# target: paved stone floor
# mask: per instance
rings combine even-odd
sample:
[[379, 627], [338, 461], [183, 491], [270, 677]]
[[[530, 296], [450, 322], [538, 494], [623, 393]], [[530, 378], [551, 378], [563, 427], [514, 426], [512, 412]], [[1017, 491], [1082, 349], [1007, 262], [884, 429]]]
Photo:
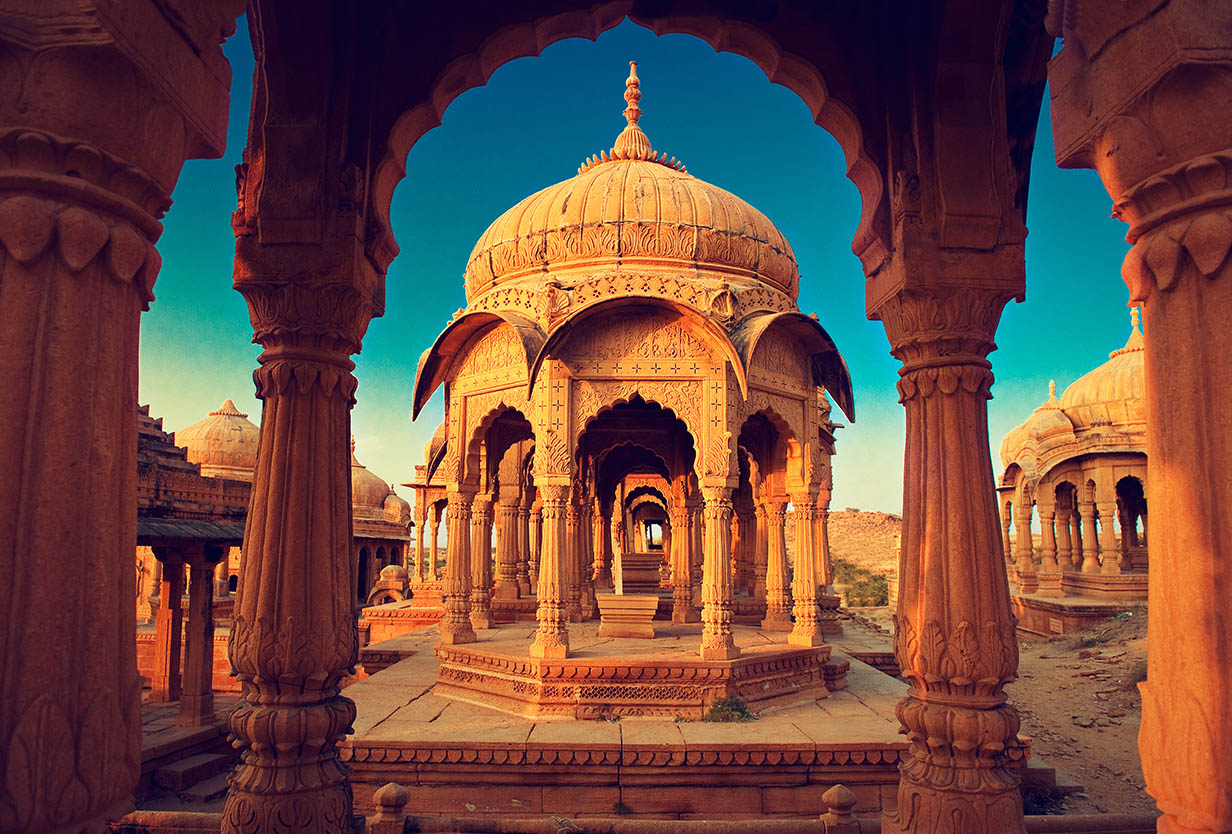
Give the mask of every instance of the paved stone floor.
[[[438, 668], [433, 650], [439, 638], [434, 627], [388, 640], [382, 645], [415, 654], [344, 690], [358, 707], [353, 734], [342, 744], [342, 756], [349, 766], [357, 809], [369, 809], [373, 790], [391, 780], [406, 785], [420, 813], [454, 815], [532, 815], [727, 818], [815, 815], [825, 812], [820, 796], [828, 786], [841, 781], [855, 790], [861, 812], [876, 813], [894, 801], [898, 762], [906, 747], [893, 712], [906, 684], [852, 659], [847, 690], [762, 713], [758, 719], [740, 724], [626, 716], [619, 720], [530, 719], [438, 696], [433, 690]], [[669, 657], [695, 656], [701, 625], [676, 626], [656, 621], [656, 640], [598, 638], [598, 623], [570, 624], [570, 641], [574, 655], [596, 659], [636, 654]], [[515, 623], [479, 633], [479, 643], [526, 651], [533, 637], [534, 623]], [[848, 636], [833, 640], [835, 659], [847, 659], [843, 645], [857, 651], [889, 649], [886, 637], [853, 625]], [[785, 643], [786, 635], [737, 624], [736, 643], [745, 649]]]
[[[665, 741], [684, 743], [690, 738], [837, 743], [878, 741], [884, 743], [901, 743], [893, 707], [905, 692], [907, 685], [853, 659], [846, 688], [821, 699], [766, 712], [756, 721], [732, 724], [678, 721], [670, 718], [626, 718], [618, 722], [563, 719], [533, 720], [436, 696], [432, 691], [439, 668], [433, 650], [438, 640], [437, 629], [429, 628], [387, 641], [382, 645], [416, 652], [413, 656], [345, 690], [358, 706], [353, 738], [369, 740], [421, 739], [446, 737], [461, 741], [530, 740], [538, 735], [575, 736], [594, 742], [620, 743], [625, 725], [638, 725], [629, 734], [647, 738], [658, 735]], [[590, 659], [636, 656], [664, 659], [695, 657], [700, 638], [700, 625], [676, 626], [656, 621], [656, 639], [598, 638], [598, 622], [570, 624], [571, 656]], [[480, 643], [506, 654], [524, 653], [534, 637], [534, 623], [513, 623], [478, 632]], [[843, 647], [858, 651], [889, 647], [885, 638], [849, 624], [844, 635], [833, 640], [834, 658], [845, 658]], [[787, 635], [738, 624], [734, 628], [737, 645], [754, 653], [758, 647], [785, 643]]]

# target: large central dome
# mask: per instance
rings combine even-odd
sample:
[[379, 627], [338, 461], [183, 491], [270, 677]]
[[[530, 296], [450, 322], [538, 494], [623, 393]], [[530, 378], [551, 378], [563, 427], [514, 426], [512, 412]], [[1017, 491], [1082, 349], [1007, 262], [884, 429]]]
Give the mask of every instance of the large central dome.
[[625, 95], [627, 124], [611, 150], [586, 160], [575, 177], [532, 194], [501, 215], [480, 238], [469, 259], [464, 279], [469, 302], [496, 286], [540, 281], [547, 275], [566, 281], [575, 271], [593, 274], [595, 266], [611, 269], [660, 270], [739, 283], [767, 284], [796, 298], [799, 272], [789, 243], [765, 215], [735, 195], [690, 175], [681, 163], [655, 151], [638, 125], [640, 90], [633, 63]]

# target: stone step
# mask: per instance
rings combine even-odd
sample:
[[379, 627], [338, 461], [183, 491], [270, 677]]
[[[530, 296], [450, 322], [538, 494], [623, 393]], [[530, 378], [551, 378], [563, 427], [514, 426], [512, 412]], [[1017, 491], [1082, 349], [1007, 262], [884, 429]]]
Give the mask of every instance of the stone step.
[[228, 771], [215, 775], [208, 779], [195, 784], [177, 793], [180, 799], [189, 802], [211, 802], [223, 798], [228, 789]]
[[154, 783], [160, 786], [177, 792], [231, 769], [234, 760], [232, 756], [219, 753], [201, 753], [158, 768], [154, 774]]

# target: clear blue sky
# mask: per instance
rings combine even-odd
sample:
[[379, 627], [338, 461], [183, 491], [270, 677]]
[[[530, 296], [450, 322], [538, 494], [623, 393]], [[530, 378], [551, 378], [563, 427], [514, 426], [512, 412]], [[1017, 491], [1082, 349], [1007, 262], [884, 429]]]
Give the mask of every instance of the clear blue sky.
[[[817, 313], [846, 358], [854, 381], [858, 422], [839, 431], [832, 506], [900, 511], [904, 422], [895, 387], [898, 373], [881, 325], [865, 319], [862, 271], [850, 248], [860, 206], [835, 140], [813, 123], [803, 102], [743, 57], [718, 53], [692, 36], [658, 36], [627, 21], [593, 42], [577, 39], [558, 42], [538, 57], [515, 60], [498, 69], [486, 86], [464, 93], [449, 106], [441, 126], [429, 132], [413, 147], [391, 214], [401, 252], [387, 275], [387, 315], [372, 322], [356, 367], [359, 386], [353, 420], [359, 459], [387, 481], [407, 481], [442, 413], [440, 391], [416, 423], [410, 421], [411, 391], [418, 357], [464, 303], [462, 273], [472, 246], [490, 222], [522, 197], [573, 175], [583, 158], [610, 147], [621, 127], [627, 60], [639, 61], [644, 128], [656, 148], [685, 161], [690, 172], [746, 199], [773, 220], [793, 245], [801, 271], [800, 309]], [[253, 59], [242, 20], [239, 33], [224, 46], [235, 70], [227, 152], [223, 159], [189, 162], [180, 178], [160, 245], [164, 263], [151, 310], [142, 319], [140, 400], [173, 431], [192, 424], [229, 397], [259, 422], [251, 375], [260, 348], [252, 344], [246, 304], [230, 286], [234, 243], [229, 221], [235, 202], [233, 169], [245, 143]], [[994, 459], [1001, 437], [1045, 399], [1050, 377], [1062, 389], [1123, 344], [1128, 334], [1127, 291], [1118, 274], [1126, 248], [1123, 225], [1109, 218], [1110, 202], [1093, 172], [1057, 170], [1046, 106], [1034, 156], [1028, 217], [1027, 302], [1007, 307], [998, 333], [990, 429]]]

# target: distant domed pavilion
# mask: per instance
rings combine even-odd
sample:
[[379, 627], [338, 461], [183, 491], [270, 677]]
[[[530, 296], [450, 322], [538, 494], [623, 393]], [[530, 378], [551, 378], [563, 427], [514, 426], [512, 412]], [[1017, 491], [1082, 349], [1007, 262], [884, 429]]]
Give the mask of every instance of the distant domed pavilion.
[[[655, 150], [641, 127], [636, 65], [632, 64], [626, 87], [626, 125], [611, 149], [586, 160], [573, 178], [531, 195], [500, 216], [479, 238], [465, 270], [466, 305], [421, 358], [414, 393], [416, 415], [440, 386], [445, 386], [446, 438], [438, 469], [448, 495], [441, 675], [445, 683], [453, 654], [492, 623], [492, 598], [519, 597], [518, 568], [530, 541], [539, 626], [530, 653], [533, 657], [569, 657], [568, 622], [593, 617], [613, 579], [612, 534], [634, 508], [633, 480], [653, 475], [655, 497], [667, 510], [664, 531], [673, 623], [701, 622], [701, 660], [730, 660], [740, 654], [731, 629], [736, 608], [786, 633], [789, 645], [809, 648], [825, 662], [824, 628], [836, 626], [836, 600], [827, 596], [826, 527], [834, 437], [827, 394], [852, 418], [852, 388], [846, 365], [818, 319], [797, 309], [799, 274], [792, 248], [767, 217], [743, 200], [690, 174], [681, 162]], [[497, 545], [496, 576], [472, 545], [490, 541], [494, 508], [503, 533]], [[784, 533], [789, 501], [797, 528], [794, 572], [788, 566]], [[527, 534], [518, 519], [534, 498], [543, 521]], [[615, 557], [628, 573], [635, 553]]]
[[240, 412], [232, 400], [227, 398], [220, 407], [205, 418], [175, 433], [176, 443], [186, 449], [188, 462], [200, 464], [202, 475], [252, 482], [257, 462], [257, 448], [260, 431], [259, 426], [247, 419], [248, 415]]
[[[1139, 328], [1139, 311], [1131, 310], [1131, 333], [1124, 347], [1110, 353], [1107, 361], [1076, 380], [1057, 399], [1054, 383], [1050, 383], [1049, 398], [1022, 424], [1003, 437], [1000, 454], [1004, 469], [999, 485], [1004, 541], [1012, 581], [1016, 581], [1021, 596], [1145, 601], [1147, 590], [1146, 430], [1143, 334]], [[1066, 617], [1041, 618], [1020, 611], [1020, 626], [1053, 634], [1066, 626]], [[1034, 511], [1038, 511], [1042, 535], [1036, 552], [1030, 528]], [[1049, 604], [1038, 602], [1035, 607], [1050, 608]]]

